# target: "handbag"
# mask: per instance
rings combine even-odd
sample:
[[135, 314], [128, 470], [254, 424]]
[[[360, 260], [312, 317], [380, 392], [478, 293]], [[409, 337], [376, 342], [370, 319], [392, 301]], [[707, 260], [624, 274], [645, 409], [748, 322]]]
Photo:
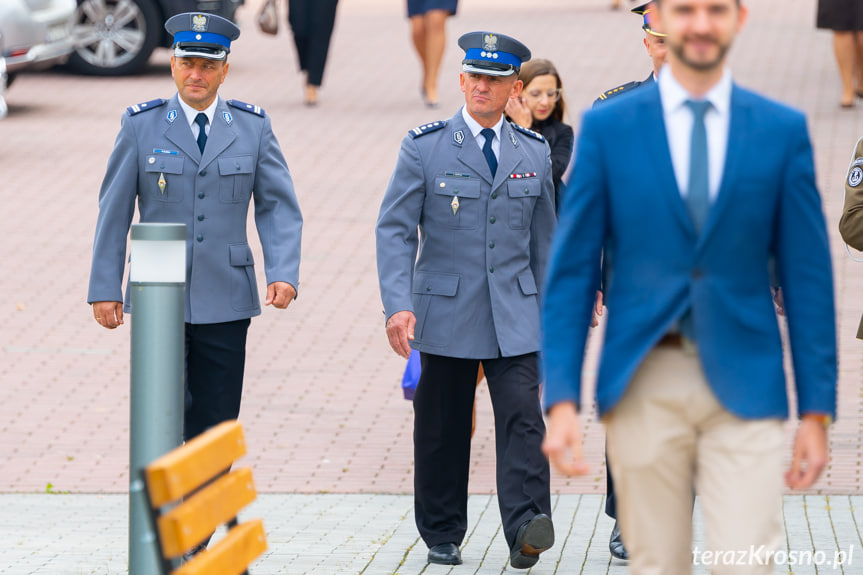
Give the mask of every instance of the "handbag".
[[276, 2], [278, 0], [266, 0], [259, 13], [257, 19], [259, 28], [264, 34], [275, 35], [278, 33], [278, 12]]

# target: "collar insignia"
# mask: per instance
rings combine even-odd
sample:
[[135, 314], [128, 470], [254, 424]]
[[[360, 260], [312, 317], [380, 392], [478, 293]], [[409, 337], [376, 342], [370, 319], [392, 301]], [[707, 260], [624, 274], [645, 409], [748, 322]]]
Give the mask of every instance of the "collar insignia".
[[167, 120], [172, 123], [174, 122], [178, 115], [178, 114], [177, 110], [173, 109], [175, 110], [170, 110], [167, 115]]
[[454, 140], [458, 145], [462, 144], [465, 138], [464, 132], [461, 130], [457, 130], [453, 135]]

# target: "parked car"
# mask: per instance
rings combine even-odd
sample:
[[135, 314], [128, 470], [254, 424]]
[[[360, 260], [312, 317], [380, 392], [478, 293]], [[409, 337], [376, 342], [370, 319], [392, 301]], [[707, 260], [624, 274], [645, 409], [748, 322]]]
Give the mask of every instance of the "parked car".
[[173, 38], [164, 30], [164, 22], [173, 15], [185, 12], [205, 12], [214, 13], [233, 20], [236, 9], [245, 0], [77, 0], [77, 9], [74, 19], [75, 50], [68, 62], [69, 68], [84, 74], [110, 76], [131, 74], [139, 71], [146, 65], [155, 47], [170, 47]]
[[0, 55], [5, 61], [9, 84], [16, 73], [26, 69], [43, 69], [65, 61], [71, 53], [74, 47], [72, 33], [72, 19], [76, 6], [75, 0], [0, 0], [0, 37], [2, 37], [2, 51]]

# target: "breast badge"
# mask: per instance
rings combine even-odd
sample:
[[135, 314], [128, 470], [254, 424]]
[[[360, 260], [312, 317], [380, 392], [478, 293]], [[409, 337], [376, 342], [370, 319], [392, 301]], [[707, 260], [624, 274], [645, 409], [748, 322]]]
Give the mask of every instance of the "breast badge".
[[453, 198], [451, 202], [451, 207], [453, 215], [456, 215], [459, 208], [459, 201], [458, 196], [453, 196]]

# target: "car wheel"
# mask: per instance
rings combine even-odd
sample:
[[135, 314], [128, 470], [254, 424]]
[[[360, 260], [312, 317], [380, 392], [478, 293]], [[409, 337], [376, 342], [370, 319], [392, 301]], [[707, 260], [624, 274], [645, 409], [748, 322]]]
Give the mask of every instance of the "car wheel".
[[68, 62], [68, 66], [75, 71], [86, 74], [106, 76], [123, 75], [136, 72], [144, 67], [162, 35], [161, 18], [153, 0], [78, 0], [74, 31], [76, 47]]

